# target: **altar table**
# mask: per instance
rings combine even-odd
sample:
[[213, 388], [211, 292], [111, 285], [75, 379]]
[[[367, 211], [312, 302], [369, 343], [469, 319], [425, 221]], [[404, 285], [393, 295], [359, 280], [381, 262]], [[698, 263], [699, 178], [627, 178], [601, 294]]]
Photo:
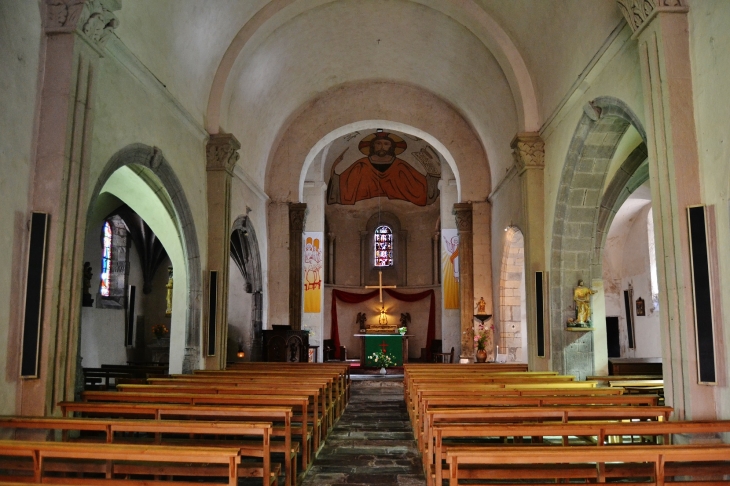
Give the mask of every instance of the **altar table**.
[[401, 366], [405, 363], [408, 363], [408, 338], [413, 335], [387, 334], [355, 334], [356, 337], [360, 338], [360, 362], [361, 366], [378, 366], [370, 361], [367, 357], [385, 348], [386, 352], [395, 358], [396, 362], [396, 366]]

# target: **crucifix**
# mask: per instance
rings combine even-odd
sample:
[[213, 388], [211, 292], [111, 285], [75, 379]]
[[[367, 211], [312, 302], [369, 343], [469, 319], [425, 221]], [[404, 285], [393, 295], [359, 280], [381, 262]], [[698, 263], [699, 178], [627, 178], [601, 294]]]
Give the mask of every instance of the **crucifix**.
[[381, 347], [383, 354], [385, 354], [387, 353], [387, 349], [388, 345], [383, 339], [383, 342], [379, 345], [377, 346]]
[[395, 285], [389, 286], [384, 286], [382, 282], [382, 271], [379, 271], [379, 285], [375, 286], [365, 286], [365, 288], [378, 288], [380, 292], [379, 298], [379, 302], [383, 303], [382, 297], [384, 288], [396, 288], [396, 286]]

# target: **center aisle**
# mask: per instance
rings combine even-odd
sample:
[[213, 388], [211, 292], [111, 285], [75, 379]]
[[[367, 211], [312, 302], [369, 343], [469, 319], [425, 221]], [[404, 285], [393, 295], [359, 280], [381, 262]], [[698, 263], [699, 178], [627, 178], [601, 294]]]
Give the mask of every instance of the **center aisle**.
[[344, 413], [327, 438], [325, 445], [304, 479], [302, 486], [397, 486], [420, 486], [425, 485], [421, 459], [418, 453], [403, 398], [403, 387], [402, 378], [380, 377], [358, 380], [353, 378], [350, 401]]

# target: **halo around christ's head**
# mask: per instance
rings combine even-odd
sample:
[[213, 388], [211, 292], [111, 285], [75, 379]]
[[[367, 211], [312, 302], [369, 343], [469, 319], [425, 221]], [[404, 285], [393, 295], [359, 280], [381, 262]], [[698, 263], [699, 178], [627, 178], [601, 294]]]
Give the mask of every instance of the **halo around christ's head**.
[[358, 148], [363, 155], [370, 156], [371, 142], [375, 139], [388, 139], [393, 143], [395, 155], [398, 155], [405, 151], [407, 147], [407, 143], [400, 137], [392, 133], [386, 132], [377, 132], [366, 136], [359, 142]]

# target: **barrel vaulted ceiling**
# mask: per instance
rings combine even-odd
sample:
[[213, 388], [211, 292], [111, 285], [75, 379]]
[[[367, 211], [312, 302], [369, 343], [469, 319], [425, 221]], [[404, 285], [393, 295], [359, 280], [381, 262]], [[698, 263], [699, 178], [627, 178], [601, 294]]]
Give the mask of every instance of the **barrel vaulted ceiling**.
[[441, 99], [458, 111], [484, 145], [494, 184], [511, 162], [509, 143], [516, 132], [537, 130], [557, 107], [581, 73], [622, 20], [615, 0], [326, 0], [123, 0], [117, 36], [210, 133], [231, 132], [242, 142], [240, 165], [256, 180], [263, 183], [267, 164], [281, 134], [302, 109], [334, 89], [366, 83], [390, 83], [414, 87]]

